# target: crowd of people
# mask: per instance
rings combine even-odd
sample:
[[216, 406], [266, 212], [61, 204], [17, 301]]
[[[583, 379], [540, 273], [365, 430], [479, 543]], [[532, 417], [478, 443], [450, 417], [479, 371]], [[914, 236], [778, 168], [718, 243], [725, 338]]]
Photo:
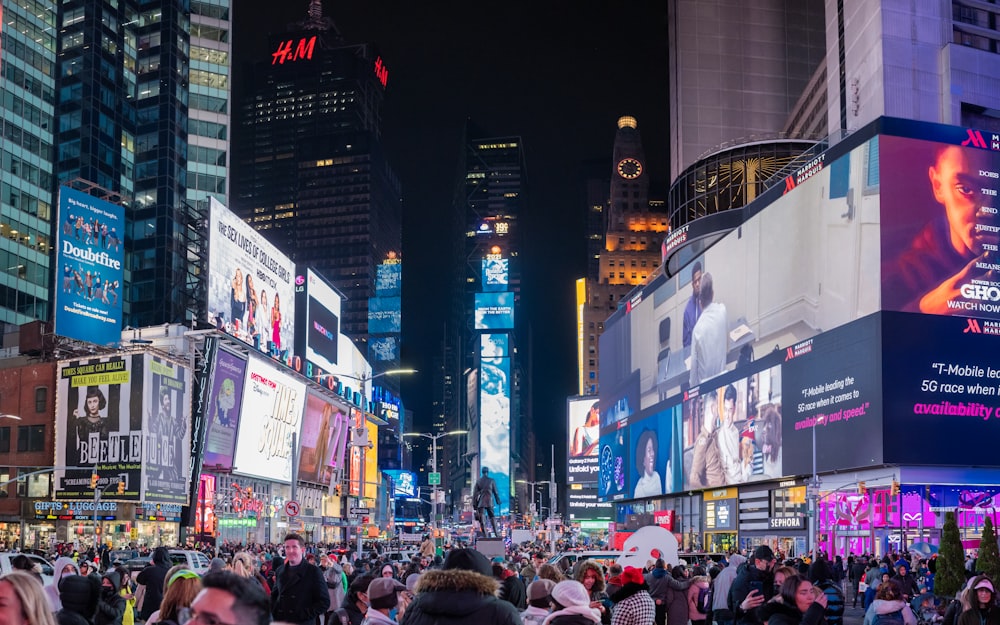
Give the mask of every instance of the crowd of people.
[[968, 583], [954, 601], [939, 601], [933, 593], [934, 562], [892, 554], [881, 559], [865, 556], [784, 559], [766, 545], [716, 561], [708, 559], [696, 563], [649, 561], [644, 568], [609, 566], [587, 559], [553, 565], [544, 551], [519, 549], [491, 560], [474, 549], [457, 546], [440, 551], [431, 538], [421, 543], [419, 553], [406, 561], [394, 560], [374, 549], [360, 556], [312, 544], [293, 532], [279, 545], [224, 545], [204, 575], [171, 562], [167, 548], [154, 548], [150, 564], [135, 575], [103, 554], [65, 554], [57, 559], [52, 584], [47, 586], [29, 557], [14, 558], [14, 571], [0, 578], [0, 625], [251, 625], [281, 623], [296, 625], [598, 625], [841, 625], [848, 600], [865, 609], [864, 625], [1000, 625], [1000, 611], [991, 578], [969, 572]]

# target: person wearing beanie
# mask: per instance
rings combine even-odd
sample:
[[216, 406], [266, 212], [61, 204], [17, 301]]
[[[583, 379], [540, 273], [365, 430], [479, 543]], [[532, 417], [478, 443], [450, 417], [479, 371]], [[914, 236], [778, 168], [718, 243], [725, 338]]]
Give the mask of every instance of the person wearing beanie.
[[93, 625], [98, 599], [101, 592], [100, 584], [90, 576], [71, 574], [66, 574], [60, 577], [59, 589], [61, 608], [56, 614], [56, 620], [59, 625]]
[[400, 592], [406, 590], [405, 586], [394, 578], [383, 576], [372, 580], [367, 589], [369, 607], [366, 614], [365, 621], [366, 625], [396, 625], [395, 617], [399, 610], [405, 611], [405, 603], [400, 607]]
[[209, 570], [208, 572], [212, 572], [224, 570], [228, 568], [226, 563], [222, 558], [215, 557], [210, 561]]
[[120, 575], [114, 571], [110, 571], [103, 576], [101, 583], [101, 591], [98, 600], [96, 614], [94, 620], [95, 625], [122, 625], [127, 601], [120, 594]]
[[600, 610], [591, 606], [590, 594], [581, 582], [573, 580], [565, 580], [554, 585], [551, 592], [553, 611], [544, 622], [543, 625], [594, 625], [601, 622], [601, 614]]
[[648, 587], [643, 574], [643, 570], [635, 567], [627, 566], [621, 574], [621, 589], [610, 597], [614, 604], [612, 616], [612, 625], [648, 625], [654, 622], [656, 612], [654, 602], [648, 591]]
[[523, 625], [542, 625], [551, 612], [551, 592], [556, 584], [550, 580], [544, 579], [540, 579], [529, 584], [526, 591], [528, 607], [520, 613]]
[[430, 569], [424, 572], [416, 586], [417, 596], [407, 608], [400, 621], [401, 625], [462, 625], [467, 624], [520, 625], [521, 621], [518, 613], [512, 604], [501, 600], [496, 596], [499, 585], [492, 575], [491, 564], [485, 556], [473, 549], [459, 548], [450, 551], [444, 561], [441, 569]]
[[990, 578], [985, 575], [978, 575], [971, 581], [971, 588], [967, 591], [967, 595], [970, 608], [961, 614], [957, 621], [957, 625], [1000, 625], [1000, 608], [997, 604], [997, 596]]

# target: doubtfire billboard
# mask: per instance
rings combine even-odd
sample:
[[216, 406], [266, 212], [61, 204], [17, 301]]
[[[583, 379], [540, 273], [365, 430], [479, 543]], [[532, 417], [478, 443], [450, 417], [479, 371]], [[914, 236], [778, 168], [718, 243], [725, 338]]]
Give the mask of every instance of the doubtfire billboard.
[[[55, 471], [56, 499], [89, 499], [95, 496], [90, 484], [92, 474], [98, 474], [98, 488], [106, 499], [186, 504], [190, 462], [192, 375], [186, 367], [150, 354], [135, 354], [59, 362], [57, 378], [56, 465], [82, 468]], [[124, 484], [124, 493], [118, 494], [119, 483]]]

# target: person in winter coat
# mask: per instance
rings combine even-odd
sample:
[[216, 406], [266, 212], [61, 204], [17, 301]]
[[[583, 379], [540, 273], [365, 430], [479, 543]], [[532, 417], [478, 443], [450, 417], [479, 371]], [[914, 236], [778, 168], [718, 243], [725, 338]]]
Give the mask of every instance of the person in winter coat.
[[590, 597], [590, 607], [597, 609], [601, 612], [601, 622], [607, 625], [611, 622], [612, 603], [608, 595], [605, 591], [605, 582], [603, 573], [600, 566], [595, 562], [586, 559], [580, 561], [576, 568], [575, 579], [583, 585]]
[[756, 625], [760, 623], [755, 613], [755, 609], [775, 595], [772, 570], [775, 564], [774, 553], [768, 545], [760, 545], [754, 550], [753, 557], [740, 570], [729, 591], [729, 607], [734, 612], [735, 622], [739, 625]]
[[99, 595], [101, 591], [100, 584], [89, 576], [70, 574], [61, 576], [59, 587], [61, 608], [56, 614], [56, 620], [59, 625], [93, 625]]
[[698, 601], [699, 597], [703, 591], [707, 592], [710, 584], [710, 578], [706, 575], [691, 578], [692, 583], [687, 592], [688, 608], [688, 614], [692, 625], [705, 625], [708, 614], [699, 610]]
[[649, 587], [645, 580], [641, 569], [633, 567], [626, 567], [621, 575], [622, 588], [610, 597], [614, 604], [612, 616], [612, 625], [653, 625], [656, 613], [656, 606], [649, 592]]
[[52, 583], [44, 588], [50, 607], [53, 612], [58, 612], [62, 606], [59, 596], [59, 584], [63, 576], [74, 575], [79, 575], [79, 569], [73, 560], [68, 557], [61, 557], [56, 560], [54, 567], [54, 573]]
[[768, 608], [772, 611], [768, 619], [768, 625], [825, 625], [826, 595], [818, 589], [814, 588], [810, 581], [799, 575], [793, 575], [786, 579], [780, 588], [781, 601], [774, 601], [767, 604]]
[[566, 580], [555, 584], [551, 592], [553, 611], [546, 619], [543, 625], [595, 625], [600, 622], [601, 614], [597, 608], [591, 607], [590, 595], [586, 588], [580, 582], [573, 580]]
[[370, 575], [358, 575], [350, 584], [345, 599], [340, 607], [330, 612], [326, 621], [327, 625], [360, 625], [364, 621], [368, 608], [368, 602], [367, 589], [374, 577]]
[[523, 611], [520, 614], [523, 625], [542, 625], [551, 612], [551, 591], [556, 584], [550, 580], [539, 579], [529, 584], [527, 588], [527, 595], [528, 607]]
[[971, 607], [960, 615], [957, 621], [958, 625], [1000, 625], [1000, 608], [997, 604], [997, 597], [992, 582], [988, 576], [984, 575], [974, 577], [971, 588], [966, 592]]
[[[672, 623], [686, 623], [687, 619], [686, 612], [686, 601], [673, 600], [683, 594], [686, 598], [686, 592], [691, 584], [690, 580], [677, 580], [669, 571], [664, 560], [660, 558], [655, 561], [653, 570], [644, 577], [645, 581], [649, 588], [649, 594], [653, 598], [655, 606], [655, 625], [663, 625], [667, 621], [668, 605], [674, 607], [675, 611], [671, 616]], [[679, 603], [684, 603], [683, 608], [684, 612], [683, 621], [681, 619]]]
[[147, 621], [145, 625], [180, 625], [182, 610], [190, 607], [202, 588], [201, 576], [184, 566], [171, 567], [160, 609], [155, 612]]
[[838, 580], [834, 579], [836, 575], [825, 558], [819, 556], [810, 566], [809, 578], [813, 585], [821, 589], [826, 594], [827, 602], [825, 615], [828, 625], [842, 625], [845, 606], [845, 597]]
[[897, 574], [891, 578], [897, 581], [903, 593], [903, 599], [908, 601], [922, 592], [921, 591], [915, 577], [910, 571], [910, 564], [905, 560], [896, 561], [896, 568]]
[[872, 625], [876, 617], [899, 612], [903, 622], [907, 625], [917, 625], [917, 619], [908, 603], [903, 599], [901, 589], [896, 581], [890, 580], [879, 585], [876, 596], [867, 609], [863, 621], [864, 625]]
[[499, 563], [493, 563], [492, 565], [494, 576], [501, 584], [499, 594], [500, 598], [511, 603], [519, 612], [527, 607], [526, 588], [523, 582], [514, 570]]
[[520, 617], [513, 605], [496, 597], [498, 583], [493, 577], [490, 563], [484, 555], [472, 549], [462, 548], [450, 551], [444, 561], [442, 569], [430, 569], [422, 575], [416, 586], [417, 596], [404, 613], [400, 625], [463, 625], [467, 624], [520, 625]]
[[101, 584], [101, 591], [98, 601], [96, 615], [94, 621], [95, 625], [122, 625], [127, 602], [120, 594], [121, 587], [119, 574], [112, 570], [103, 576]]
[[304, 559], [304, 541], [300, 535], [292, 533], [285, 535], [284, 546], [286, 559], [282, 567], [277, 570], [275, 581], [270, 598], [273, 620], [284, 621], [297, 625], [314, 625], [318, 617], [325, 614], [329, 610], [330, 598], [326, 583], [319, 568]]
[[[666, 614], [666, 623], [679, 623], [686, 624], [689, 619], [689, 607], [688, 592], [693, 582], [688, 576], [687, 567], [675, 566], [668, 577], [685, 587], [679, 588], [669, 584], [666, 590], [665, 610]], [[664, 581], [658, 580], [661, 585]]]
[[738, 553], [729, 557], [728, 565], [715, 577], [713, 584], [712, 621], [718, 625], [732, 625], [735, 617], [734, 612], [728, 607], [728, 598], [732, 585], [738, 574], [740, 567], [746, 562], [746, 558]]
[[143, 569], [136, 578], [136, 583], [145, 587], [141, 608], [138, 616], [139, 620], [146, 620], [159, 608], [162, 601], [166, 577], [171, 565], [168, 550], [164, 547], [157, 547], [152, 553], [152, 565]]

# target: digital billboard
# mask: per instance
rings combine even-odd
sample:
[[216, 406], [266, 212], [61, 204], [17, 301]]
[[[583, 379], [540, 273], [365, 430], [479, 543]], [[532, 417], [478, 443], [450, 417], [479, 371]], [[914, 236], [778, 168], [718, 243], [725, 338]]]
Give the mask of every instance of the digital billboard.
[[588, 520], [610, 520], [614, 518], [614, 504], [607, 502], [599, 502], [596, 485], [572, 484], [567, 491], [568, 505], [568, 517], [571, 522], [576, 522]]
[[303, 321], [306, 331], [295, 338], [304, 342], [304, 346], [296, 351], [304, 354], [304, 359], [326, 372], [338, 372], [341, 359], [339, 349], [340, 333], [340, 320], [342, 316], [342, 297], [338, 291], [312, 269], [307, 269], [304, 274], [300, 274], [297, 278], [296, 292], [298, 296], [297, 303], [305, 306], [305, 311], [298, 311], [300, 316], [304, 313]]
[[509, 334], [505, 334], [485, 333], [480, 335], [480, 352], [482, 357], [487, 358], [491, 358], [506, 357], [510, 356], [509, 349]]
[[293, 262], [260, 234], [215, 199], [210, 197], [209, 267], [208, 272], [208, 321], [218, 329], [247, 343], [260, 352], [286, 362], [294, 347], [295, 293], [294, 288], [295, 268]]
[[261, 358], [250, 357], [247, 363], [247, 371], [232, 470], [236, 474], [288, 483], [292, 480], [292, 438], [299, 433], [305, 399], [305, 385]]
[[[879, 279], [869, 268], [880, 266], [880, 238], [879, 136], [836, 155], [829, 155], [794, 175], [784, 194], [754, 214], [755, 205], [746, 208], [747, 219], [674, 275], [657, 277], [608, 319], [600, 344], [602, 430], [614, 423], [603, 412], [624, 397], [640, 402], [629, 407], [634, 413], [704, 384], [715, 389], [714, 378], [760, 359], [776, 348], [780, 350], [879, 310], [880, 296]], [[638, 383], [637, 396], [624, 395], [623, 387], [633, 379]]]
[[629, 456], [628, 433], [627, 428], [621, 428], [608, 434], [602, 434], [600, 445], [598, 495], [602, 500], [617, 500], [626, 498]]
[[882, 308], [886, 310], [1000, 319], [1000, 204], [996, 199], [1000, 185], [1000, 153], [981, 149], [970, 142], [964, 146], [900, 137], [882, 136], [879, 147], [883, 165], [881, 179], [882, 197], [882, 264], [881, 268]]
[[336, 469], [344, 466], [344, 453], [350, 434], [349, 418], [345, 409], [336, 405], [318, 393], [308, 392], [306, 396], [305, 409], [299, 441], [300, 449], [298, 472], [298, 480], [323, 485], [329, 485]]
[[510, 456], [511, 452], [510, 435], [511, 405], [510, 372], [510, 358], [496, 358], [482, 357], [480, 364], [479, 407], [480, 425], [479, 452], [480, 468], [488, 468], [491, 478], [495, 480], [500, 501], [497, 514], [501, 516], [509, 514], [510, 508]]
[[393, 497], [407, 497], [412, 498], [417, 496], [417, 479], [415, 474], [409, 471], [395, 470], [385, 470], [384, 472], [392, 478], [393, 482]]
[[237, 430], [243, 397], [246, 359], [219, 347], [212, 368], [211, 390], [207, 409], [208, 419], [204, 448], [203, 466], [214, 467], [225, 470], [232, 469]]
[[[57, 466], [74, 466], [91, 468], [55, 471], [56, 499], [92, 499], [91, 473], [99, 475], [98, 487], [108, 499], [170, 503], [186, 503], [190, 460], [191, 374], [189, 369], [150, 354], [134, 354], [127, 356], [109, 356], [60, 362], [58, 366], [56, 407], [57, 423], [55, 444]], [[118, 494], [117, 485], [124, 482], [124, 494]]]
[[682, 486], [682, 456], [680, 444], [680, 405], [674, 405], [648, 414], [644, 414], [631, 421], [628, 427], [628, 443], [632, 461], [627, 466], [628, 475], [626, 492], [636, 499], [657, 496], [667, 493], [680, 491]]
[[378, 426], [370, 421], [366, 420], [365, 424], [368, 434], [368, 439], [372, 446], [365, 450], [365, 454], [364, 463], [365, 467], [364, 474], [365, 478], [364, 493], [364, 498], [373, 500], [378, 498], [378, 490], [381, 484], [381, 478], [378, 466], [379, 445], [378, 442]]
[[121, 339], [124, 268], [124, 208], [63, 185], [59, 190], [59, 218], [61, 226], [58, 232], [56, 266], [62, 277], [61, 286], [55, 293], [54, 332], [59, 335], [101, 345], [117, 345]]
[[369, 350], [370, 360], [377, 362], [385, 362], [398, 361], [400, 358], [400, 343], [398, 337], [393, 334], [388, 336], [371, 336], [369, 339]]
[[375, 291], [377, 296], [401, 296], [401, 261], [397, 258], [384, 261], [376, 267], [376, 274]]
[[475, 329], [480, 330], [497, 330], [514, 329], [514, 292], [496, 292], [476, 293], [474, 305]]
[[496, 257], [491, 257], [482, 259], [482, 290], [488, 292], [507, 291], [509, 282], [509, 259]]
[[368, 329], [369, 334], [398, 334], [401, 330], [401, 299], [398, 295], [389, 297], [377, 297], [369, 298]]
[[598, 397], [570, 398], [567, 403], [569, 443], [568, 462], [568, 483], [596, 484], [599, 465], [599, 430], [600, 422], [599, 401]]

